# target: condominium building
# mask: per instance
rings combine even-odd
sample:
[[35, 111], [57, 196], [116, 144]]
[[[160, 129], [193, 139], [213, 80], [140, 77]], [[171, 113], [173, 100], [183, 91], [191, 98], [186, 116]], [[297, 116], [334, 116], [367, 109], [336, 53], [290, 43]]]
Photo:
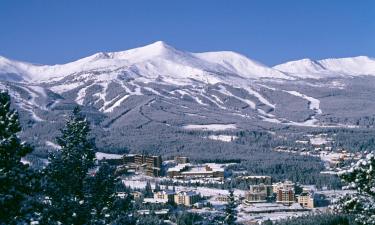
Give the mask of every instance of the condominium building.
[[315, 206], [314, 201], [314, 197], [312, 193], [304, 192], [303, 192], [298, 196], [297, 197], [297, 202], [302, 206], [306, 208], [314, 208]]
[[144, 171], [146, 175], [151, 176], [160, 176], [161, 174], [162, 160], [161, 156], [153, 156], [138, 154], [134, 155], [128, 155], [123, 157], [124, 162], [129, 163], [133, 163], [137, 165], [137, 167], [143, 168]]
[[224, 168], [220, 165], [212, 163], [210, 163], [202, 165], [193, 165], [189, 163], [185, 163], [187, 164], [179, 164], [176, 166], [168, 169], [167, 173], [169, 177], [174, 178], [191, 178], [189, 179], [196, 178], [218, 178], [223, 179], [224, 177]]
[[128, 155], [124, 155], [122, 158], [124, 164], [133, 163], [135, 162], [135, 155], [133, 154], [126, 154]]
[[295, 201], [295, 196], [294, 189], [288, 188], [282, 188], [277, 191], [277, 193], [276, 202], [279, 203], [286, 205], [292, 205]]
[[143, 194], [141, 192], [137, 191], [133, 191], [132, 193], [131, 191], [131, 195], [132, 195], [134, 199], [139, 199], [143, 197]]
[[269, 197], [271, 196], [272, 188], [272, 186], [270, 185], [261, 184], [257, 185], [250, 185], [249, 187], [249, 191], [245, 194], [245, 198], [246, 202], [251, 203], [262, 202], [266, 202], [268, 198]]
[[279, 189], [293, 189], [294, 191], [295, 187], [295, 184], [293, 182], [286, 180], [288, 181], [280, 182], [272, 184], [273, 192], [277, 194]]
[[220, 194], [214, 199], [217, 201], [228, 202], [229, 200], [229, 196], [228, 195]]
[[145, 156], [145, 160], [146, 166], [145, 171], [146, 175], [151, 176], [161, 176], [162, 159], [161, 156]]
[[175, 192], [171, 190], [164, 190], [156, 192], [154, 194], [154, 199], [160, 202], [170, 203], [174, 202], [174, 198]]
[[181, 191], [183, 192], [178, 192], [178, 193], [174, 195], [174, 202], [179, 205], [192, 206], [192, 205], [200, 200], [200, 198], [199, 194], [193, 191]]
[[288, 181], [283, 182], [279, 182], [272, 185], [273, 193], [276, 193], [276, 201], [277, 203], [281, 203], [285, 205], [290, 205], [294, 203], [295, 201], [295, 189], [296, 185], [292, 182], [287, 180]]

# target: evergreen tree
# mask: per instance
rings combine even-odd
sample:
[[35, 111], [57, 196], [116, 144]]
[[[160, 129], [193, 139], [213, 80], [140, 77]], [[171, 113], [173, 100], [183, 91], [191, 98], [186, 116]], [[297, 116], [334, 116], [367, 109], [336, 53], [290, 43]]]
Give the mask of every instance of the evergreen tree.
[[227, 202], [225, 211], [226, 215], [225, 220], [224, 218], [225, 224], [230, 225], [236, 224], [236, 214], [237, 216], [236, 208], [236, 204], [233, 192], [232, 188], [231, 190], [230, 188], [228, 198], [228, 202]]
[[147, 181], [145, 189], [145, 194], [144, 194], [146, 198], [154, 197], [153, 196], [153, 194], [151, 185], [149, 181]]
[[90, 208], [92, 217], [91, 220], [91, 224], [108, 224], [110, 220], [114, 217], [115, 212], [114, 204], [116, 195], [115, 197], [116, 178], [114, 175], [114, 169], [107, 164], [109, 163], [103, 163], [100, 167], [98, 171], [95, 175], [86, 179], [86, 183], [85, 187], [86, 193], [86, 201]]
[[156, 182], [155, 185], [154, 192], [157, 192], [161, 190], [159, 182]]
[[375, 224], [375, 153], [368, 153], [364, 158], [359, 160], [356, 164], [354, 164], [348, 169], [341, 172], [340, 176], [348, 185], [343, 188], [350, 189], [355, 189], [356, 193], [346, 195], [340, 199], [339, 204], [336, 205], [335, 209], [339, 211], [355, 215], [355, 219], [359, 224], [370, 225]]
[[45, 170], [45, 192], [49, 203], [44, 214], [44, 223], [52, 224], [56, 223], [71, 224], [87, 224], [90, 217], [90, 204], [87, 203], [85, 197], [84, 183], [90, 169], [94, 166], [95, 156], [95, 146], [93, 140], [88, 138], [90, 130], [88, 121], [80, 113], [79, 108], [75, 108], [68, 120], [65, 127], [61, 131], [62, 135], [57, 139], [57, 143], [61, 146], [61, 150], [57, 151], [50, 155], [49, 164]]
[[161, 225], [166, 224], [155, 215], [153, 214], [149, 215], [138, 216], [138, 219], [136, 223], [138, 225]]
[[10, 95], [6, 92], [0, 92], [0, 224], [24, 224], [28, 223], [34, 219], [36, 209], [34, 203], [34, 195], [37, 191], [38, 183], [37, 174], [32, 171], [27, 164], [21, 163], [21, 157], [25, 156], [32, 151], [31, 147], [21, 142], [16, 134], [22, 130], [19, 122], [18, 113], [14, 110], [10, 110]]

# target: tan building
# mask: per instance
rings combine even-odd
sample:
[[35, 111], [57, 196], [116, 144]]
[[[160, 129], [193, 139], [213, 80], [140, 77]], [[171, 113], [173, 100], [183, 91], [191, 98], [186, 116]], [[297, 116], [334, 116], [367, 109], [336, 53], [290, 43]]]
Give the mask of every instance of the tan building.
[[314, 203], [314, 199], [313, 195], [307, 192], [304, 192], [300, 194], [297, 198], [297, 202], [302, 206], [306, 208], [313, 208], [315, 207]]
[[161, 176], [162, 159], [161, 156], [151, 156], [145, 155], [137, 154], [135, 155], [127, 158], [127, 161], [131, 162], [131, 161], [134, 157], [134, 163], [140, 167], [144, 169], [145, 174], [149, 176]]
[[130, 194], [132, 195], [134, 199], [139, 199], [143, 197], [143, 194], [141, 192], [135, 191]]
[[134, 163], [138, 165], [143, 165], [145, 163], [144, 156], [145, 155], [137, 154], [135, 155], [134, 156]]
[[161, 176], [162, 159], [161, 156], [145, 156], [145, 160], [146, 166], [145, 171], [146, 175], [151, 176]]
[[178, 193], [174, 195], [174, 202], [178, 205], [192, 206], [192, 205], [200, 200], [200, 198], [199, 194], [193, 191], [181, 191], [183, 192], [178, 192]]
[[229, 198], [229, 196], [227, 195], [220, 194], [214, 199], [217, 201], [228, 202]]
[[175, 192], [171, 190], [162, 190], [164, 191], [155, 192], [154, 195], [154, 199], [158, 201], [159, 202], [171, 203], [174, 202], [174, 198]]

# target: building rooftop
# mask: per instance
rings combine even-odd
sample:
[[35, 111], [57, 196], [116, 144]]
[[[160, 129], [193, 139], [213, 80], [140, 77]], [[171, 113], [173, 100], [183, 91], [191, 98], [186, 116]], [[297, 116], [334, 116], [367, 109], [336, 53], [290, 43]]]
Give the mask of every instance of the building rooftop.
[[198, 195], [198, 193], [194, 191], [181, 191], [176, 194], [180, 195], [191, 196]]
[[[185, 163], [187, 164], [179, 164], [174, 167], [168, 169], [168, 172], [172, 172], [173, 171], [178, 172], [189, 167], [189, 170], [187, 171], [182, 172], [182, 174], [192, 174], [196, 173], [209, 174], [215, 172], [224, 172], [224, 169], [222, 165], [217, 164], [213, 163], [209, 163], [201, 165], [193, 165], [189, 163]], [[207, 167], [208, 167], [212, 170], [207, 170], [206, 166]]]
[[174, 167], [172, 167], [167, 170], [168, 172], [172, 172], [173, 171], [178, 172], [189, 166], [191, 166], [191, 164], [189, 163], [185, 163], [187, 164], [179, 164]]
[[172, 190], [163, 190], [158, 192], [159, 193], [168, 195], [172, 195], [176, 193]]

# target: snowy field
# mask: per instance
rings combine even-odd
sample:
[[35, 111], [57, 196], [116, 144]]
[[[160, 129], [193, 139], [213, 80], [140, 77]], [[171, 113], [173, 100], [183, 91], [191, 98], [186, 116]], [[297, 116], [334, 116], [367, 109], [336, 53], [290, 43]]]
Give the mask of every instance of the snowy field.
[[238, 138], [237, 136], [229, 135], [210, 135], [206, 138], [213, 140], [225, 142], [229, 142], [233, 141]]
[[121, 159], [123, 156], [123, 154], [113, 154], [98, 152], [95, 153], [96, 159], [100, 160], [107, 159]]
[[215, 131], [219, 131], [228, 130], [237, 129], [236, 124], [212, 124], [202, 125], [191, 124], [183, 126], [184, 129], [193, 130], [200, 130]]

